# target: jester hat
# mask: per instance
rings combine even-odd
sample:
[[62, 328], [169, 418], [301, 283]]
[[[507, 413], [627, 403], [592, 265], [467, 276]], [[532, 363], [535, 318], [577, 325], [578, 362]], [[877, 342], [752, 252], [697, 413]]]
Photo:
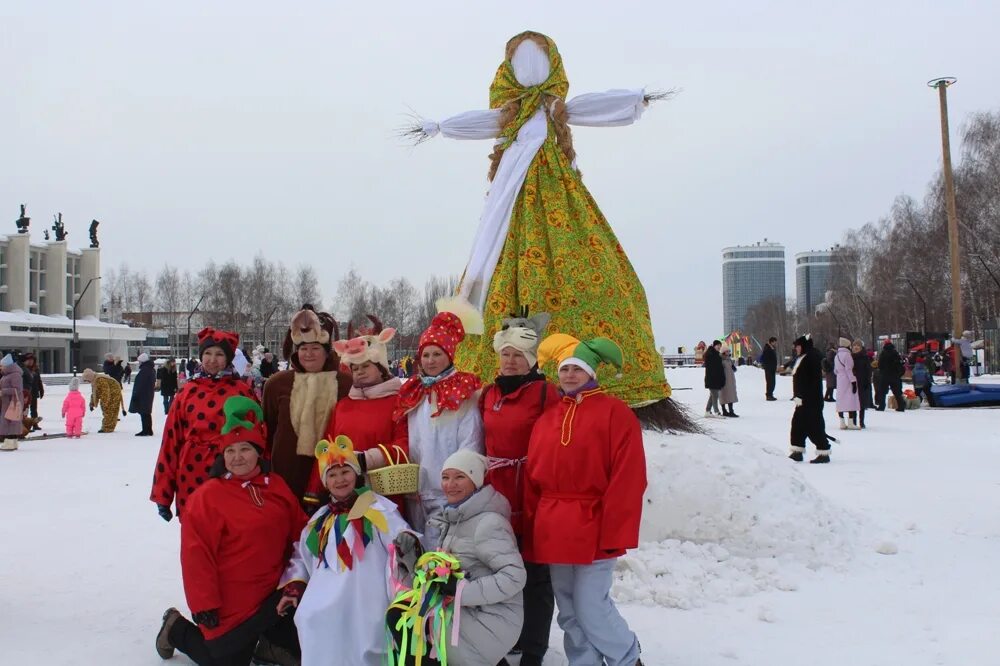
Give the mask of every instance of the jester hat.
[[339, 435], [331, 442], [325, 438], [317, 443], [315, 451], [320, 473], [320, 478], [325, 480], [327, 470], [336, 466], [348, 466], [360, 477], [362, 473], [361, 465], [355, 452], [352, 440], [344, 435]]
[[599, 337], [584, 341], [579, 340], [570, 335], [559, 333], [548, 337], [539, 345], [538, 354], [539, 366], [543, 365], [551, 359], [555, 360], [560, 368], [566, 365], [572, 364], [582, 368], [593, 378], [597, 377], [596, 369], [601, 362], [609, 363], [621, 370], [623, 363], [623, 356], [621, 348], [613, 341], [607, 338]]
[[246, 396], [237, 395], [228, 398], [223, 405], [223, 410], [225, 422], [221, 430], [220, 450], [231, 444], [238, 442], [248, 442], [257, 448], [259, 452], [263, 453], [267, 446], [266, 426], [262, 409], [256, 401]]

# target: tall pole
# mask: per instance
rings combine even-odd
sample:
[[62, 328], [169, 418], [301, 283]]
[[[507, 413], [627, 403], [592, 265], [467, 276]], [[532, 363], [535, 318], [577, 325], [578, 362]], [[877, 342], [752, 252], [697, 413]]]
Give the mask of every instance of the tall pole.
[[927, 341], [927, 309], [926, 302], [909, 278], [903, 277], [904, 280], [916, 294], [922, 305], [923, 311], [923, 331], [922, 331], [925, 344]]
[[73, 376], [77, 376], [78, 364], [78, 347], [79, 343], [76, 328], [78, 306], [92, 283], [102, 278], [98, 276], [88, 280], [80, 295], [75, 301], [72, 310], [72, 329], [71, 352], [71, 363]]
[[[964, 327], [961, 288], [958, 223], [950, 149], [950, 142], [947, 103], [947, 88], [958, 81], [953, 77], [942, 77], [928, 82], [929, 86], [938, 90], [939, 98], [942, 142], [943, 168], [950, 254], [952, 298], [953, 338], [957, 339], [961, 337]], [[956, 383], [962, 383], [961, 358], [958, 346], [953, 344], [956, 376]]]

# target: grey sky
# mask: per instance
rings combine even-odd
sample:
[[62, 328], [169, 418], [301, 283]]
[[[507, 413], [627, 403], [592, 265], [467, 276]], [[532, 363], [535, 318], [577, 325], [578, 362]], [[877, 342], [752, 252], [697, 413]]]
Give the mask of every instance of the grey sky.
[[[4, 233], [13, 233], [18, 203], [27, 202], [37, 240], [55, 212], [63, 212], [72, 246], [84, 245], [89, 219], [100, 218], [104, 266], [126, 262], [156, 272], [166, 261], [185, 269], [262, 251], [271, 259], [315, 265], [327, 301], [351, 263], [376, 283], [403, 274], [419, 286], [428, 275], [461, 272], [481, 209], [490, 146], [486, 143], [438, 139], [412, 149], [392, 137], [410, 107], [432, 120], [487, 105], [488, 87], [509, 37], [526, 28], [546, 32], [560, 47], [571, 86], [570, 95], [616, 87], [683, 88], [682, 96], [652, 107], [634, 127], [574, 130], [583, 176], [645, 283], [658, 344], [676, 348], [721, 333], [721, 247], [768, 238], [785, 244], [789, 255], [830, 246], [850, 227], [878, 218], [903, 191], [920, 196], [940, 161], [937, 102], [924, 81], [943, 74], [961, 78], [950, 97], [953, 135], [968, 112], [1000, 108], [1000, 4], [983, 2], [695, 3], [650, 2], [244, 3], [8, 2], [0, 10], [0, 146], [0, 210]], [[786, 290], [794, 295], [794, 274], [789, 269]]]

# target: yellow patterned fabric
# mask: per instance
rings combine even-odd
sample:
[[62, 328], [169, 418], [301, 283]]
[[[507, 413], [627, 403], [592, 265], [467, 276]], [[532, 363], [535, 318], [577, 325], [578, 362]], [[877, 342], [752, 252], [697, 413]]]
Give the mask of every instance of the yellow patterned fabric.
[[[550, 118], [547, 137], [532, 163], [513, 208], [508, 234], [490, 284], [483, 315], [487, 335], [469, 337], [458, 347], [455, 364], [490, 381], [498, 372], [498, 358], [492, 347], [492, 333], [500, 328], [502, 320], [526, 305], [530, 312], [548, 311], [553, 316], [546, 334], [565, 333], [580, 339], [604, 337], [617, 341], [625, 355], [620, 378], [614, 368], [604, 367], [598, 372], [602, 388], [636, 408], [670, 397], [670, 388], [665, 379], [661, 356], [656, 349], [644, 289], [618, 240], [579, 175], [558, 146]], [[512, 74], [502, 78], [504, 87], [518, 86]], [[557, 374], [554, 363], [543, 369], [551, 378]], [[506, 61], [497, 76], [511, 67]], [[550, 40], [550, 61], [555, 50]]]
[[99, 374], [94, 379], [90, 404], [91, 408], [101, 406], [103, 417], [101, 431], [110, 432], [115, 429], [119, 420], [119, 411], [122, 406], [122, 387], [115, 379], [103, 374]]

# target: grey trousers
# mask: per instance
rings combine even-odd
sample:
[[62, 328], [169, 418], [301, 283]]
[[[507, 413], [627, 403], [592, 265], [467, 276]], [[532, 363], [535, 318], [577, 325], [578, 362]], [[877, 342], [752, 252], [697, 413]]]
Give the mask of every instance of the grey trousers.
[[719, 403], [720, 389], [709, 389], [710, 395], [705, 410], [706, 412], [713, 411], [719, 414], [720, 410]]
[[570, 666], [634, 666], [638, 660], [640, 652], [637, 638], [619, 612], [610, 596], [616, 557], [586, 565], [550, 565], [551, 582], [558, 610], [557, 621], [564, 633], [564, 650]]

